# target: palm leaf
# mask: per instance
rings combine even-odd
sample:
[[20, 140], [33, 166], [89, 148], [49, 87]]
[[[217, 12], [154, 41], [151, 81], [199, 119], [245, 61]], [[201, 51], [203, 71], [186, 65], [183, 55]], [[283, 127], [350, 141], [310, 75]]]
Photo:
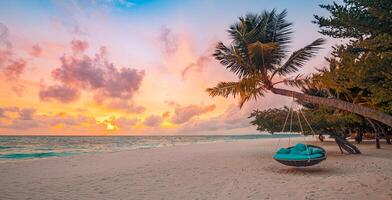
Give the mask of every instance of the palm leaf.
[[271, 76], [271, 81], [275, 74], [277, 74], [283, 76], [296, 72], [303, 66], [306, 61], [310, 60], [321, 48], [320, 46], [325, 43], [325, 39], [321, 38], [318, 38], [310, 44], [294, 52], [293, 53], [289, 58], [282, 66], [275, 70]]
[[282, 80], [275, 83], [273, 84], [275, 85], [279, 83], [284, 83], [282, 84], [288, 85], [294, 87], [302, 87], [309, 84], [311, 80], [311, 77], [302, 75], [303, 74], [299, 74], [293, 78], [287, 78]]
[[251, 99], [256, 99], [264, 95], [265, 88], [262, 86], [264, 85], [259, 77], [253, 77], [249, 78], [244, 78], [240, 80], [237, 82], [221, 82], [217, 84], [218, 85], [212, 88], [209, 88], [206, 90], [212, 98], [213, 97], [218, 96], [222, 96], [226, 98], [232, 95], [235, 99], [235, 97], [240, 96], [240, 107], [247, 101]]
[[245, 55], [239, 49], [234, 47], [234, 46], [227, 47], [221, 42], [219, 42], [216, 47], [215, 53], [213, 55], [216, 59], [230, 71], [237, 75], [240, 78], [245, 77], [250, 74], [254, 73], [256, 69], [250, 65], [247, 56], [243, 56]]

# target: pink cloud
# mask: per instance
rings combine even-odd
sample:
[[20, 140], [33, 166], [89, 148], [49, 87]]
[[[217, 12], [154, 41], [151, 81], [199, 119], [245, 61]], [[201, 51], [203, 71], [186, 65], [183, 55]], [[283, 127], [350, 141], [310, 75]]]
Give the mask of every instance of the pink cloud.
[[4, 75], [9, 79], [14, 80], [19, 78], [20, 76], [24, 71], [26, 67], [26, 61], [22, 59], [17, 59], [19, 60], [10, 60], [8, 65], [4, 68]]
[[10, 49], [6, 49], [2, 50], [0, 48], [0, 69], [4, 66], [5, 66], [8, 61], [11, 57], [12, 55], [12, 51]]
[[[99, 54], [96, 54], [94, 58], [86, 55], [76, 56], [69, 56], [65, 55], [60, 58], [61, 66], [52, 71], [52, 77], [61, 83], [65, 88], [61, 88], [58, 86], [51, 88], [54, 91], [43, 97], [49, 96], [53, 98], [55, 94], [61, 95], [64, 94], [74, 94], [70, 97], [74, 97], [61, 102], [68, 103], [80, 96], [79, 92], [83, 91], [92, 92], [97, 103], [104, 104], [110, 107], [122, 109], [125, 108], [129, 111], [139, 113], [144, 111], [144, 107], [132, 105], [127, 100], [131, 100], [140, 87], [144, 76], [144, 71], [125, 67], [116, 67], [111, 62], [107, 60], [107, 51], [106, 47], [101, 47]], [[88, 45], [86, 42], [82, 42], [78, 40], [72, 40], [71, 45], [74, 52], [82, 53]], [[63, 99], [63, 96], [59, 96], [58, 99]], [[79, 91], [77, 93], [75, 87]], [[42, 94], [46, 94], [44, 90]]]
[[162, 117], [158, 115], [152, 115], [148, 116], [144, 121], [143, 124], [150, 127], [156, 127], [160, 125], [162, 121]]
[[166, 54], [172, 54], [176, 52], [178, 48], [179, 44], [178, 38], [173, 34], [172, 30], [165, 26], [164, 25], [161, 29], [161, 31], [159, 37], [159, 42], [161, 43], [163, 51]]
[[140, 120], [136, 118], [132, 118], [118, 117], [120, 118], [115, 119], [111, 122], [112, 124], [117, 126], [121, 129], [123, 130], [127, 130], [132, 129], [133, 126], [137, 124]]
[[99, 88], [103, 86], [104, 78], [104, 71], [103, 67], [98, 64], [96, 60], [91, 59], [90, 57], [86, 56], [80, 59], [75, 57], [69, 56], [64, 56], [60, 58], [61, 66], [57, 68], [52, 71], [52, 77], [57, 80], [67, 85], [71, 85], [76, 87], [85, 89], [92, 88], [92, 89]]
[[30, 55], [34, 57], [39, 57], [42, 53], [42, 48], [37, 44], [35, 45], [33, 45], [30, 51]]
[[5, 107], [1, 108], [0, 106], [0, 118], [7, 118], [11, 117], [7, 114], [9, 113], [18, 112], [19, 110], [19, 108], [15, 107]]
[[205, 52], [196, 59], [196, 61], [191, 63], [185, 67], [181, 74], [183, 79], [184, 78], [185, 78], [187, 74], [188, 74], [192, 71], [195, 71], [199, 73], [203, 71], [207, 66], [208, 64], [212, 62], [212, 53], [215, 47], [215, 42], [214, 42], [210, 44]]
[[[0, 128], [23, 129], [26, 129], [38, 127], [38, 122], [34, 121], [33, 117], [36, 111], [35, 109], [27, 108], [10, 107], [6, 107], [4, 108], [0, 108], [0, 118], [4, 118], [11, 119], [11, 124], [2, 124], [0, 121]], [[16, 114], [18, 116], [15, 118], [10, 116], [12, 116]]]
[[[0, 129], [24, 130], [28, 130], [37, 128], [41, 131], [42, 130], [48, 130], [56, 125], [63, 125], [66, 127], [72, 127], [76, 128], [83, 123], [83, 124], [88, 125], [91, 127], [97, 127], [97, 123], [95, 119], [90, 117], [82, 116], [76, 116], [66, 115], [65, 113], [61, 113], [54, 115], [40, 115], [36, 114], [36, 109], [32, 108], [5, 107], [1, 108], [0, 106], [0, 118], [5, 118], [11, 121], [8, 123], [2, 123], [0, 120]], [[119, 122], [124, 123], [126, 122], [125, 119], [119, 119]]]
[[72, 87], [61, 85], [54, 85], [52, 86], [46, 87], [42, 87], [40, 91], [39, 92], [39, 96], [42, 101], [45, 101], [56, 100], [63, 103], [67, 103], [75, 101], [80, 98], [80, 91], [77, 89]]
[[185, 68], [182, 72], [182, 77], [185, 78], [185, 77], [192, 69], [196, 69], [199, 73], [200, 72], [205, 68], [207, 64], [211, 62], [211, 56], [203, 55], [196, 60], [196, 62], [192, 63], [185, 67]]
[[25, 70], [27, 66], [27, 63], [25, 59], [16, 56], [13, 51], [11, 42], [8, 39], [8, 28], [4, 24], [0, 23], [0, 70], [5, 77], [9, 81], [7, 85], [11, 90], [19, 96], [21, 96], [25, 89], [24, 85], [19, 82], [19, 79], [21, 75]]
[[23, 109], [19, 110], [19, 119], [22, 120], [32, 120], [33, 118], [33, 116], [36, 111], [35, 109], [29, 108], [27, 109]]
[[193, 118], [193, 117], [201, 115], [214, 110], [216, 107], [216, 106], [212, 104], [213, 105], [204, 106], [190, 105], [182, 107], [183, 106], [176, 107], [173, 115], [171, 119], [172, 121], [173, 122], [177, 124], [181, 124], [186, 122]]
[[3, 47], [7, 49], [10, 49], [12, 46], [11, 42], [8, 39], [8, 30], [7, 26], [2, 23], [0, 23], [0, 47]]
[[85, 51], [89, 46], [87, 42], [86, 41], [78, 40], [72, 40], [70, 43], [72, 52], [75, 54], [80, 54], [85, 52]]

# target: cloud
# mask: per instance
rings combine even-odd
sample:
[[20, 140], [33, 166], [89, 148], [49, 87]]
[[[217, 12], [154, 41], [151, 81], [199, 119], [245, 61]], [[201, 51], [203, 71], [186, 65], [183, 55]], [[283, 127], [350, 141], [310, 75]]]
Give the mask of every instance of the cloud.
[[7, 26], [0, 22], [0, 48], [3, 48], [8, 49], [12, 48], [12, 44], [11, 43], [8, 39], [8, 30]]
[[8, 29], [4, 24], [0, 23], [0, 70], [2, 70], [4, 75], [10, 80], [14, 80], [19, 78], [19, 77], [24, 71], [26, 67], [26, 62], [24, 59], [20, 58], [16, 58], [13, 53], [12, 46], [12, 45], [8, 39]]
[[171, 119], [172, 122], [178, 124], [182, 124], [188, 121], [194, 117], [197, 116], [201, 115], [214, 110], [216, 107], [213, 103], [212, 105], [204, 106], [190, 105], [182, 107], [183, 106], [176, 106], [175, 109], [174, 113]]
[[76, 0], [74, 1], [51, 1], [51, 3], [54, 7], [56, 11], [50, 18], [55, 25], [60, 25], [60, 27], [65, 29], [69, 33], [73, 35], [84, 36], [94, 33], [94, 30], [102, 30], [108, 24], [104, 24], [108, 15], [114, 11], [118, 11], [118, 9], [128, 9], [135, 4], [129, 0]]
[[82, 58], [78, 58], [71, 56], [64, 56], [60, 59], [62, 63], [60, 67], [52, 71], [52, 75], [54, 79], [59, 81], [66, 85], [69, 85], [88, 90], [97, 90], [100, 96], [102, 95], [106, 97], [116, 97], [126, 99], [130, 99], [139, 88], [144, 76], [144, 71], [123, 67], [119, 69], [114, 67], [115, 66], [98, 53], [94, 59], [84, 55]]
[[159, 126], [162, 122], [163, 121], [161, 116], [157, 115], [151, 115], [147, 117], [143, 122], [144, 125], [147, 126], [151, 127], [155, 127]]
[[[143, 107], [135, 105], [129, 102], [140, 87], [145, 74], [144, 70], [140, 70], [123, 67], [115, 67], [114, 64], [107, 60], [107, 51], [106, 47], [101, 47], [100, 52], [93, 57], [85, 55], [73, 56], [65, 55], [60, 58], [61, 65], [53, 70], [51, 74], [54, 79], [61, 83], [61, 86], [57, 85], [58, 86], [49, 87], [40, 92], [40, 96], [47, 97], [62, 99], [66, 96], [71, 97], [61, 101], [64, 103], [69, 103], [78, 99], [80, 91], [84, 91], [93, 93], [94, 98], [97, 103], [110, 107], [139, 113], [145, 110]], [[70, 43], [74, 53], [82, 54], [88, 46], [88, 43], [77, 40], [74, 40]], [[54, 91], [48, 93], [48, 89]], [[55, 97], [56, 94], [60, 96]]]
[[52, 86], [46, 87], [42, 86], [39, 92], [39, 94], [40, 100], [45, 101], [56, 100], [63, 103], [67, 103], [75, 101], [80, 98], [80, 91], [76, 88], [63, 85], [54, 85]]
[[12, 45], [8, 39], [8, 28], [4, 24], [0, 23], [0, 69], [5, 66], [8, 61], [12, 56], [13, 54], [12, 49]]
[[70, 43], [71, 49], [74, 54], [80, 54], [85, 52], [85, 51], [89, 46], [87, 42], [86, 41], [78, 40], [72, 40]]
[[203, 71], [207, 66], [208, 64], [212, 62], [212, 52], [214, 51], [215, 45], [216, 42], [214, 42], [210, 44], [205, 52], [196, 59], [196, 61], [191, 63], [184, 68], [181, 74], [183, 79], [184, 78], [185, 78], [187, 74], [188, 74], [192, 71], [195, 71], [199, 73]]
[[170, 116], [170, 112], [164, 112], [162, 115], [162, 119], [168, 119]]
[[136, 105], [132, 102], [126, 101], [128, 100], [115, 99], [114, 100], [110, 100], [108, 101], [102, 100], [106, 103], [100, 103], [102, 104], [109, 108], [124, 111], [134, 113], [142, 113], [145, 111], [145, 107], [137, 105]]
[[1, 108], [0, 106], [0, 128], [4, 129], [23, 130], [27, 130], [37, 128], [40, 130], [48, 130], [53, 127], [59, 125], [66, 127], [75, 127], [84, 124], [95, 127], [97, 123], [95, 119], [93, 118], [82, 116], [71, 116], [64, 113], [60, 113], [55, 115], [40, 115], [36, 114], [36, 109], [32, 108], [5, 107]]
[[33, 118], [33, 116], [36, 111], [37, 110], [29, 108], [27, 109], [23, 109], [19, 110], [19, 119], [22, 120], [32, 120]]
[[237, 105], [231, 104], [223, 113], [218, 116], [205, 119], [195, 119], [183, 124], [183, 126], [179, 128], [178, 132], [189, 131], [207, 131], [226, 130], [250, 127], [250, 121], [252, 121], [248, 117], [255, 106], [251, 104], [245, 104], [241, 110]]
[[116, 126], [122, 130], [128, 130], [134, 128], [132, 127], [139, 123], [140, 120], [136, 118], [130, 118], [120, 117], [118, 118], [113, 120], [112, 123], [112, 124]]
[[77, 126], [82, 124], [83, 123], [96, 124], [96, 120], [95, 119], [83, 116], [73, 116], [67, 115], [63, 113], [61, 113], [51, 116], [44, 115], [36, 117], [36, 120], [41, 122], [45, 122], [52, 127], [55, 126], [61, 125], [68, 126]]
[[8, 61], [11, 57], [12, 55], [12, 51], [9, 49], [0, 49], [0, 69], [5, 66]]
[[161, 29], [160, 34], [158, 39], [162, 46], [163, 52], [166, 54], [172, 54], [176, 52], [178, 48], [179, 44], [178, 38], [172, 33], [172, 30], [165, 26], [164, 25]]
[[8, 39], [8, 28], [4, 24], [0, 23], [0, 70], [5, 77], [8, 81], [8, 87], [10, 87], [13, 92], [20, 96], [21, 96], [24, 90], [24, 85], [19, 82], [20, 76], [24, 73], [27, 66], [27, 63], [25, 59], [15, 56], [13, 51], [11, 42]]
[[22, 59], [17, 59], [19, 60], [9, 60], [9, 64], [3, 69], [4, 76], [5, 75], [8, 79], [13, 80], [19, 79], [20, 76], [24, 71], [26, 67], [26, 61]]
[[195, 69], [199, 72], [200, 72], [205, 68], [207, 64], [211, 62], [211, 56], [207, 55], [202, 55], [194, 62], [185, 67], [181, 74], [183, 78], [193, 69]]
[[11, 123], [6, 124], [1, 121], [0, 122], [0, 128], [23, 129], [26, 129], [38, 127], [38, 122], [34, 121], [33, 119], [33, 115], [34, 115], [36, 111], [35, 109], [27, 108], [7, 107], [4, 108], [0, 108], [0, 120], [1, 118], [6, 119], [8, 119]]
[[15, 107], [5, 107], [1, 108], [0, 106], [0, 118], [8, 118], [11, 116], [7, 115], [10, 113], [19, 112], [19, 108]]
[[33, 45], [30, 51], [30, 55], [34, 57], [39, 57], [42, 53], [42, 48], [37, 44], [35, 45]]

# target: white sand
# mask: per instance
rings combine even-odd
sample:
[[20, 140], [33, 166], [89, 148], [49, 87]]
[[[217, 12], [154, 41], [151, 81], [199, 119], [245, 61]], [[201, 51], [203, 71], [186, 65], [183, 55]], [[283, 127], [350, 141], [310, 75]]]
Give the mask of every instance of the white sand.
[[[277, 142], [269, 140], [242, 141], [203, 144], [136, 150], [113, 153], [107, 153], [4, 163], [0, 163], [0, 200], [11, 199], [109, 199], [113, 200], [122, 199], [230, 199], [236, 200], [249, 199], [392, 199], [392, 145], [381, 144], [383, 149], [377, 150], [373, 144], [363, 144], [358, 147], [363, 151], [363, 155], [341, 155], [339, 150], [333, 142], [325, 142], [321, 145], [328, 150], [328, 159], [320, 165], [315, 167], [298, 169], [284, 166], [271, 159]], [[287, 145], [287, 141], [281, 141], [282, 146]]]

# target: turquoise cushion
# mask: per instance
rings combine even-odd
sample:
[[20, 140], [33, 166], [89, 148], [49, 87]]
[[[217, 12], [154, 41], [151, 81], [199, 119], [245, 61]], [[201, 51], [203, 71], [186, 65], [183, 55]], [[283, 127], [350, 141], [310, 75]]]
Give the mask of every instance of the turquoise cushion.
[[313, 148], [311, 150], [313, 155], [314, 154], [324, 154], [325, 152], [321, 149], [317, 148]]
[[302, 150], [299, 150], [295, 148], [290, 148], [290, 154], [294, 154], [299, 155], [301, 154]]
[[281, 148], [275, 153], [280, 154], [289, 154], [290, 152], [290, 150], [285, 148]]
[[299, 154], [302, 155], [309, 155], [313, 154], [313, 153], [312, 149], [309, 148], [305, 150], [300, 152]]
[[296, 149], [300, 151], [303, 151], [308, 148], [307, 147], [305, 144], [301, 143], [297, 143], [294, 147]]
[[288, 160], [293, 161], [306, 160], [311, 159], [320, 158], [324, 156], [323, 154], [319, 154], [305, 155], [286, 154], [275, 154], [273, 158], [281, 160]]

